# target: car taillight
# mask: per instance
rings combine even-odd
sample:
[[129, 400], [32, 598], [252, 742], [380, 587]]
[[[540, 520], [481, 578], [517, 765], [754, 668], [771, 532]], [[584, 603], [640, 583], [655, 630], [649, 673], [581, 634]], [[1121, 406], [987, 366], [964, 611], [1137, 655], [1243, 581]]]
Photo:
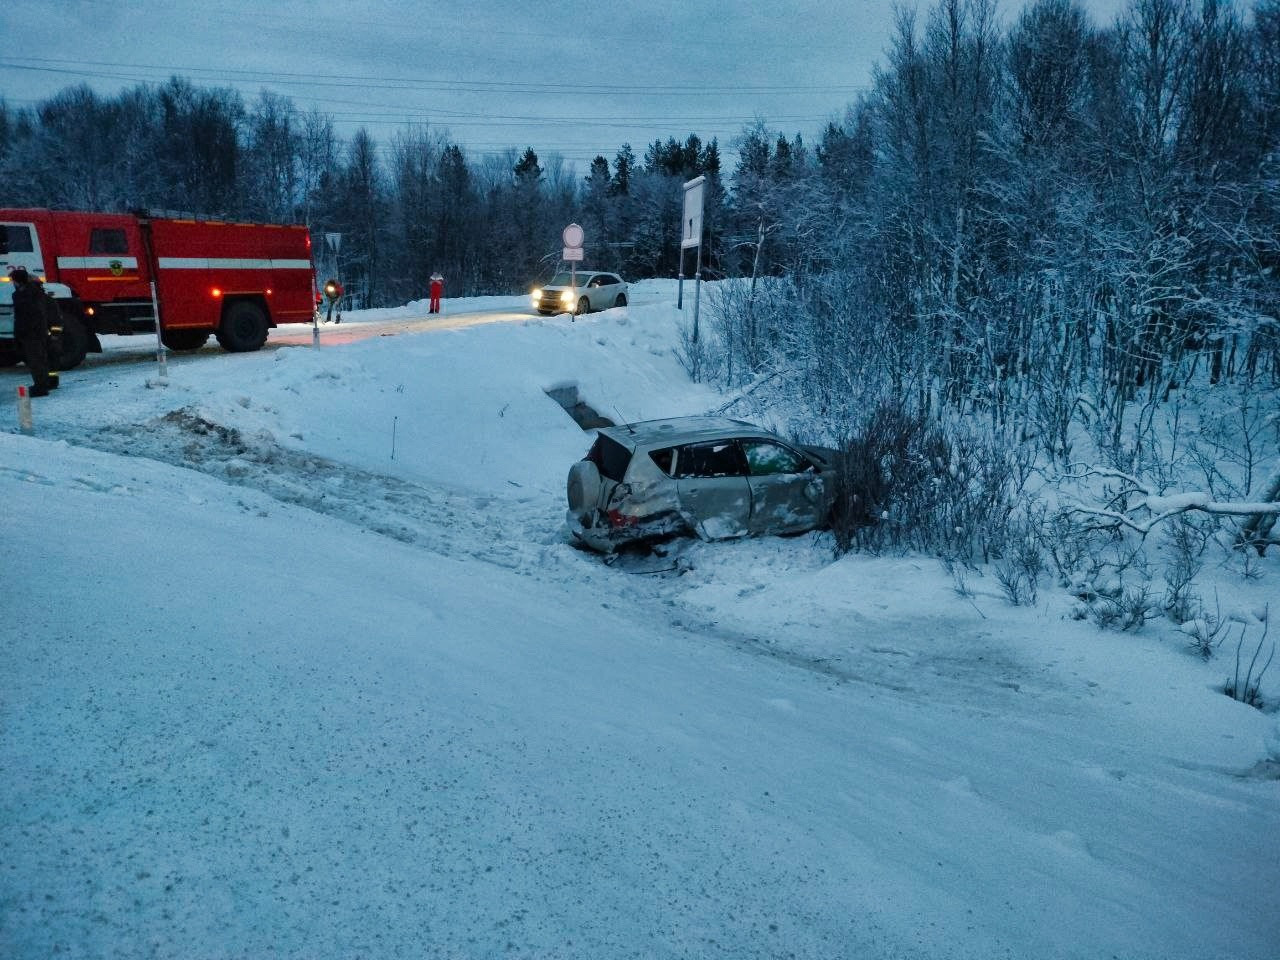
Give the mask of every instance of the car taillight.
[[618, 509], [612, 509], [607, 511], [607, 516], [611, 527], [616, 528], [622, 528], [634, 526], [638, 523], [638, 517], [622, 514]]

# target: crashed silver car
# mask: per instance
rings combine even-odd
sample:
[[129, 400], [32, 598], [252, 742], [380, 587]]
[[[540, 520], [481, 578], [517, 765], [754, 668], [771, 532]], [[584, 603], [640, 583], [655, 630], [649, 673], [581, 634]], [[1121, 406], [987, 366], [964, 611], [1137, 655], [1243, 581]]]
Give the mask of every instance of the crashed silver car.
[[571, 467], [567, 486], [569, 531], [578, 542], [607, 554], [624, 545], [688, 534], [711, 540], [758, 534], [799, 533], [827, 525], [834, 493], [835, 450], [797, 445], [747, 422], [718, 417], [688, 417], [640, 422], [602, 428], [586, 457]]

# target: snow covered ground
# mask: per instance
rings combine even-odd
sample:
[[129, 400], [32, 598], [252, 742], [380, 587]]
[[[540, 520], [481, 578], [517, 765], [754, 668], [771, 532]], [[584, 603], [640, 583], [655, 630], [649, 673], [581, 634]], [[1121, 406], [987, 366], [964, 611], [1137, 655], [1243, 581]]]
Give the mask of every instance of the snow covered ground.
[[[522, 318], [523, 298], [449, 301], [439, 323], [415, 307], [350, 314], [312, 350], [309, 327], [277, 332], [260, 354], [170, 357], [167, 386], [157, 386], [151, 340], [118, 337], [36, 406], [36, 435], [18, 434], [13, 396], [26, 371], [0, 372], [0, 538], [7, 576], [0, 594], [0, 955], [7, 957], [321, 957], [1276, 958], [1280, 951], [1280, 744], [1276, 718], [1222, 696], [1228, 656], [1204, 664], [1172, 626], [1109, 634], [1066, 616], [1070, 600], [1045, 584], [1037, 608], [1010, 607], [991, 578], [972, 578], [964, 597], [935, 560], [854, 555], [835, 562], [826, 535], [686, 546], [678, 567], [607, 565], [564, 541], [564, 474], [591, 442], [545, 391], [575, 383], [584, 400], [617, 421], [704, 412], [721, 400], [685, 377], [675, 355], [674, 283], [640, 284], [629, 308], [586, 317]], [[1230, 603], [1248, 615], [1280, 597], [1280, 561], [1268, 557], [1257, 580], [1232, 585]], [[497, 323], [457, 324], [462, 313], [501, 313]], [[362, 324], [381, 335], [349, 339]]]

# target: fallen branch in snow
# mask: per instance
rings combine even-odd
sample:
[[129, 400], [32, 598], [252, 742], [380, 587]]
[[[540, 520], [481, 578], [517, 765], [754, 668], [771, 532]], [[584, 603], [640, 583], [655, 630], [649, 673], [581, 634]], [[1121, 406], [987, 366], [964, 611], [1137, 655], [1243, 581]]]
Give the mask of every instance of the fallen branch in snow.
[[[1263, 556], [1267, 545], [1280, 545], [1280, 541], [1273, 538], [1271, 532], [1277, 520], [1277, 514], [1256, 514], [1242, 525], [1237, 543], [1242, 546], [1253, 546], [1257, 551], [1259, 556]], [[1268, 501], [1280, 501], [1280, 465], [1273, 472], [1263, 486], [1263, 498]]]
[[[1141, 498], [1131, 507], [1121, 510], [1093, 507], [1078, 503], [1070, 505], [1067, 512], [1101, 518], [1108, 522], [1101, 525], [1108, 527], [1123, 526], [1145, 537], [1158, 524], [1174, 516], [1193, 511], [1222, 516], [1246, 517], [1260, 521], [1280, 515], [1280, 503], [1273, 498], [1277, 491], [1275, 483], [1268, 483], [1267, 495], [1274, 499], [1254, 502], [1215, 502], [1208, 493], [1190, 492], [1167, 495], [1158, 495], [1136, 477], [1110, 468], [1087, 466], [1082, 473], [1073, 473], [1064, 478], [1078, 480], [1090, 477], [1101, 477], [1121, 480], [1131, 488], [1123, 491], [1114, 499], [1123, 500], [1136, 495]], [[1267, 545], [1276, 542], [1265, 538], [1260, 541], [1256, 536], [1247, 536], [1246, 531], [1262, 528], [1262, 522], [1246, 524], [1242, 530], [1238, 543], [1256, 547], [1261, 555]], [[1151, 515], [1141, 520], [1130, 514], [1137, 510], [1146, 510]], [[1269, 534], [1270, 523], [1265, 526]]]
[[710, 412], [714, 415], [721, 415], [725, 413], [736, 404], [746, 399], [759, 388], [779, 375], [777, 371], [772, 371], [759, 376], [750, 383], [741, 388], [727, 401], [718, 406]]

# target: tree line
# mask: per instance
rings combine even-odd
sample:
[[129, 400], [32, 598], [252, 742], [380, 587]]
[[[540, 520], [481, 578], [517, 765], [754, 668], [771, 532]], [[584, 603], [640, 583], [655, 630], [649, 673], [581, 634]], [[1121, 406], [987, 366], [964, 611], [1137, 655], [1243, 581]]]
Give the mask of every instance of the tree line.
[[166, 210], [239, 220], [308, 224], [319, 252], [326, 232], [343, 235], [335, 262], [327, 261], [364, 305], [386, 305], [423, 297], [431, 272], [443, 272], [453, 295], [512, 293], [545, 278], [558, 267], [562, 227], [575, 219], [586, 227], [593, 267], [620, 271], [631, 278], [672, 275], [678, 270], [681, 182], [704, 173], [712, 180], [712, 206], [723, 197], [718, 143], [703, 144], [697, 134], [652, 143], [640, 158], [624, 143], [609, 161], [602, 153], [581, 177], [553, 150], [540, 156], [531, 146], [474, 159], [444, 131], [425, 124], [406, 126], [380, 144], [362, 127], [346, 142], [336, 134], [332, 118], [318, 110], [300, 111], [290, 98], [265, 90], [251, 103], [230, 87], [203, 87], [177, 76], [160, 85], [141, 85], [107, 97], [84, 85], [70, 87], [30, 109], [13, 109], [0, 98], [0, 204], [103, 211]]

